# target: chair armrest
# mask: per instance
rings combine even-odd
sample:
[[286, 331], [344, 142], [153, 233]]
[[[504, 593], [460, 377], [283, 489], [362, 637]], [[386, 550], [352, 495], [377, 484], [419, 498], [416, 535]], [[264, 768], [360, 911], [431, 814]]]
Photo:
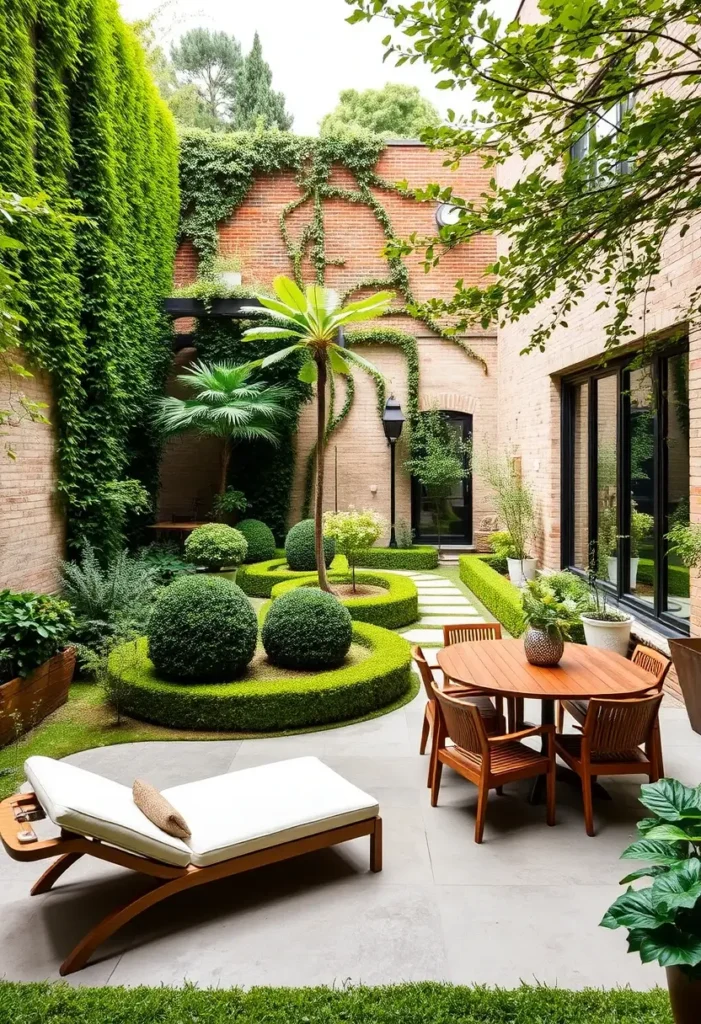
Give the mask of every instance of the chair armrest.
[[511, 733], [506, 734], [499, 736], [488, 736], [488, 744], [494, 744], [508, 742], [517, 741], [529, 736], [543, 735], [550, 733], [554, 735], [555, 731], [554, 725], [541, 725]]

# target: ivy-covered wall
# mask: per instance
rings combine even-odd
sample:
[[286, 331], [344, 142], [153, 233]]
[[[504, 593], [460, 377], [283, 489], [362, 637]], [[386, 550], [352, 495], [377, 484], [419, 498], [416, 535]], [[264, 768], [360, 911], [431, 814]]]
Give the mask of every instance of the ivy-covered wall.
[[160, 312], [160, 301], [170, 290], [179, 209], [177, 147], [174, 125], [145, 68], [141, 50], [130, 28], [121, 21], [115, 0], [5, 0], [0, 6], [0, 185], [25, 195], [45, 190], [53, 207], [77, 212], [85, 219], [66, 225], [42, 217], [20, 231], [25, 250], [18, 256], [25, 287], [23, 348], [35, 365], [49, 372], [55, 405], [51, 421], [57, 437], [58, 490], [72, 548], [85, 537], [106, 553], [121, 545], [121, 534], [104, 498], [106, 484], [135, 476], [155, 493], [157, 483], [158, 445], [149, 426], [153, 399], [161, 393], [170, 361], [169, 324]]

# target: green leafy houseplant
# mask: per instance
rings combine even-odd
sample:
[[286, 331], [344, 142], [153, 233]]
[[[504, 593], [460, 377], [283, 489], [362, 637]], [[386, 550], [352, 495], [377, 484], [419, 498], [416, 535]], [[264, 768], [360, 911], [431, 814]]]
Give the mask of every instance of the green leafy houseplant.
[[522, 597], [523, 616], [526, 623], [530, 628], [545, 633], [552, 638], [561, 641], [569, 640], [571, 627], [579, 620], [582, 603], [571, 596], [561, 598], [555, 589], [549, 583], [548, 577], [541, 577], [527, 581]]
[[[316, 284], [308, 286], [304, 293], [293, 280], [279, 275], [272, 283], [277, 299], [272, 299], [260, 294], [256, 296], [265, 308], [263, 312], [275, 322], [274, 326], [252, 327], [243, 334], [245, 339], [278, 340], [295, 339], [293, 343], [264, 358], [260, 364], [264, 368], [295, 353], [304, 353], [305, 359], [299, 374], [301, 380], [317, 384], [316, 491], [315, 500], [315, 554], [320, 589], [329, 592], [324, 557], [323, 532], [323, 502], [325, 447], [327, 427], [326, 396], [328, 378], [335, 373], [349, 375], [353, 365], [361, 367], [375, 377], [380, 375], [373, 365], [353, 351], [338, 344], [338, 331], [353, 323], [378, 318], [388, 311], [393, 296], [392, 292], [380, 292], [342, 307], [340, 297], [335, 291]], [[244, 311], [258, 317], [262, 311], [256, 307], [244, 307]]]
[[185, 556], [187, 561], [215, 572], [224, 568], [234, 568], [243, 562], [247, 553], [247, 543], [244, 536], [237, 530], [225, 524], [207, 524], [194, 529], [185, 541]]
[[26, 677], [35, 669], [63, 649], [67, 642], [74, 622], [73, 614], [68, 603], [56, 597], [28, 592], [16, 593], [6, 589], [0, 592], [0, 684], [16, 677]]
[[367, 509], [359, 511], [351, 506], [348, 510], [334, 513], [325, 512], [323, 524], [324, 536], [333, 538], [336, 543], [336, 549], [346, 556], [351, 572], [353, 593], [356, 591], [356, 568], [357, 556], [360, 551], [372, 547], [385, 528], [385, 522], [382, 516], [372, 510]]

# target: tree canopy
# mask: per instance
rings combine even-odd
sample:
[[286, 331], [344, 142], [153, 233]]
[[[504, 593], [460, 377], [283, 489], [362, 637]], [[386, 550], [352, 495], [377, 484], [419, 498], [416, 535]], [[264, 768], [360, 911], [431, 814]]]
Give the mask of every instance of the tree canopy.
[[236, 89], [237, 78], [243, 61], [240, 44], [234, 37], [222, 31], [214, 31], [204, 28], [194, 28], [183, 34], [179, 42], [171, 47], [171, 57], [174, 68], [184, 80], [184, 84], [190, 84], [194, 86], [206, 113], [214, 125], [230, 120]]
[[238, 129], [251, 129], [260, 126], [267, 128], [277, 127], [283, 130], [290, 130], [294, 118], [285, 109], [285, 98], [283, 93], [272, 90], [272, 72], [268, 63], [264, 60], [259, 36], [256, 31], [250, 53], [245, 57], [238, 71], [233, 117], [234, 127]]
[[[495, 171], [517, 153], [526, 159], [526, 169], [513, 184], [496, 173], [490, 193], [470, 202], [433, 183], [416, 194], [418, 199], [451, 202], [460, 209], [459, 220], [432, 239], [413, 237], [392, 243], [388, 251], [398, 254], [419, 248], [430, 267], [448, 250], [486, 231], [504, 234], [509, 246], [480, 287], [458, 281], [452, 301], [428, 303], [433, 314], [454, 313], [456, 332], [476, 323], [514, 321], [545, 303], [527, 347], [542, 349], [557, 325], [567, 326], [568, 315], [592, 283], [602, 288], [601, 308], [608, 308], [607, 345], [612, 346], [642, 332], [630, 318], [633, 302], [649, 293], [659, 269], [663, 242], [687, 233], [692, 216], [701, 208], [698, 143], [701, 115], [701, 46], [698, 35], [701, 13], [697, 0], [540, 0], [538, 20], [530, 24], [495, 17], [486, 0], [424, 0], [408, 6], [389, 0], [346, 0], [354, 9], [350, 23], [382, 17], [399, 30], [382, 41], [398, 64], [426, 62], [438, 77], [437, 87], [449, 91], [473, 89], [476, 102], [470, 118], [450, 113], [448, 125], [424, 131], [425, 142], [445, 150], [450, 166], [477, 152]], [[701, 302], [698, 287], [690, 297], [688, 315], [697, 316]]]
[[323, 134], [337, 134], [345, 128], [357, 126], [369, 130], [375, 134], [398, 138], [417, 138], [426, 127], [439, 125], [440, 116], [433, 104], [423, 97], [417, 87], [391, 83], [387, 83], [382, 89], [368, 89], [361, 92], [353, 88], [341, 91], [337, 106], [322, 119], [320, 127]]

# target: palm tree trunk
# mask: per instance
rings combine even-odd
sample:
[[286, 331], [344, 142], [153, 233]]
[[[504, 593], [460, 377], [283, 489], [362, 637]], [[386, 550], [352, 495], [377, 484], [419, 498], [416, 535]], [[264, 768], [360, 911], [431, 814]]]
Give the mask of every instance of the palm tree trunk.
[[327, 368], [325, 355], [321, 354], [317, 361], [318, 374], [317, 385], [317, 441], [316, 454], [317, 462], [315, 508], [315, 551], [319, 588], [327, 592], [330, 590], [326, 574], [323, 539], [323, 496], [326, 422], [326, 392]]
[[230, 438], [226, 438], [223, 443], [220, 465], [220, 473], [219, 494], [223, 496], [226, 491], [227, 485], [228, 470], [232, 451], [232, 443]]

